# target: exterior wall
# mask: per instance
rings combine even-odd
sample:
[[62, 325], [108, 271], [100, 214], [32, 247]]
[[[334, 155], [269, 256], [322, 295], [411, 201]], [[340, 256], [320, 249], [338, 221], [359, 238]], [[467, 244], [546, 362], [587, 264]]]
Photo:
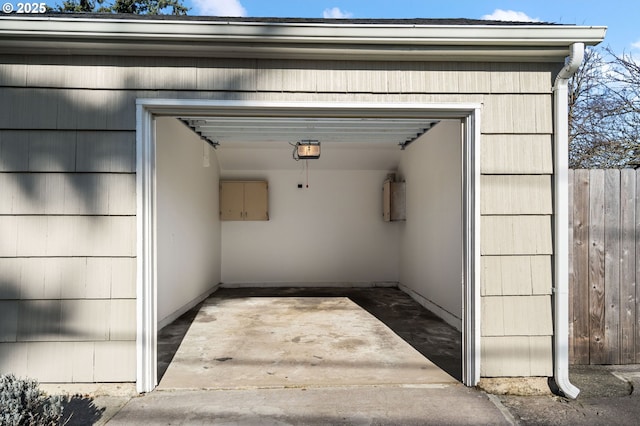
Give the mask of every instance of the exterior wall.
[[462, 231], [463, 227], [462, 208], [462, 124], [456, 120], [441, 122], [407, 147], [403, 154], [399, 169], [401, 178], [406, 180], [406, 197], [407, 219], [401, 225], [400, 266], [400, 283], [416, 293], [431, 310], [458, 329], [462, 330], [462, 304], [463, 294], [462, 271], [463, 264]]
[[551, 292], [552, 284], [552, 189], [551, 124], [545, 119], [536, 130], [512, 130], [510, 135], [498, 134], [501, 130], [493, 127], [483, 135], [481, 176], [481, 271], [482, 323], [481, 376], [552, 376], [552, 336], [553, 332]]
[[[126, 381], [135, 379], [135, 335], [136, 331], [135, 298], [136, 201], [135, 196], [135, 133], [123, 131], [97, 132], [85, 129], [45, 130], [15, 129], [15, 124], [3, 120], [0, 141], [0, 308], [3, 317], [0, 324], [0, 371], [35, 377], [44, 382], [58, 381], [63, 382]], [[31, 113], [33, 127], [44, 128], [43, 117]], [[2, 102], [5, 110], [12, 105]]]
[[[535, 187], [542, 198], [550, 197], [552, 112], [551, 79], [560, 64], [395, 63], [331, 61], [229, 60], [217, 59], [50, 56], [1, 56], [0, 63], [0, 172], [2, 179], [0, 211], [0, 278], [3, 319], [0, 332], [0, 370], [32, 375], [43, 381], [102, 381], [135, 379], [135, 271], [134, 135], [136, 98], [179, 98], [283, 101], [378, 102], [482, 102], [482, 269], [482, 376], [551, 375], [551, 319], [550, 308], [551, 217], [547, 202], [538, 204], [513, 194], [515, 187]], [[496, 278], [503, 272], [516, 276], [520, 270], [531, 275], [515, 284]], [[532, 312], [531, 317], [515, 314], [507, 307], [516, 300], [521, 312]], [[532, 330], [527, 323], [539, 323]]]
[[309, 188], [297, 189], [297, 183], [302, 182], [300, 171], [292, 170], [237, 171], [224, 173], [223, 178], [252, 179], [266, 179], [269, 183], [269, 222], [222, 222], [223, 272], [223, 284], [246, 283], [290, 283], [294, 285], [314, 283], [330, 283], [337, 286], [376, 282], [397, 282], [399, 277], [399, 235], [397, 226], [383, 222], [381, 193], [382, 185], [388, 170], [318, 170], [310, 169]]
[[[157, 247], [157, 315], [160, 326], [170, 323], [213, 291], [220, 282], [221, 266], [221, 237], [218, 190], [219, 168], [215, 151], [176, 118], [159, 117], [156, 122]], [[209, 167], [203, 167], [204, 149], [209, 153]]]

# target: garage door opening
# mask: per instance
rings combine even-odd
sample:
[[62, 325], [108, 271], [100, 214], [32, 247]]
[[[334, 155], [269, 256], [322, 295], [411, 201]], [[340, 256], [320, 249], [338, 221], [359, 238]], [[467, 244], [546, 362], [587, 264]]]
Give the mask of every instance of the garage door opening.
[[[195, 301], [201, 301], [219, 281], [224, 287], [340, 287], [396, 286], [462, 332], [462, 381], [471, 386], [477, 381], [476, 256], [475, 150], [477, 108], [466, 106], [299, 104], [266, 104], [152, 101], [138, 101], [139, 302], [138, 389], [151, 389], [155, 386], [157, 327], [172, 321]], [[266, 181], [269, 186], [269, 221], [219, 221], [217, 200], [220, 181]], [[269, 135], [264, 129], [279, 127], [292, 128], [302, 122], [304, 135], [322, 141], [322, 157], [303, 165], [292, 159], [290, 143], [297, 141], [288, 134], [284, 141]], [[406, 184], [406, 221], [386, 222], [382, 220], [382, 182], [391, 174]], [[408, 123], [423, 121], [426, 132], [418, 133], [403, 150], [383, 129], [397, 122], [413, 132]], [[225, 117], [240, 139], [224, 141], [224, 134], [215, 135], [215, 127], [221, 127]], [[362, 127], [330, 129], [343, 121], [365, 123], [377, 130], [368, 133]], [[206, 120], [211, 117], [219, 121], [209, 134], [204, 134]], [[316, 129], [309, 129], [311, 118], [323, 124]], [[214, 151], [208, 143], [220, 144]]]

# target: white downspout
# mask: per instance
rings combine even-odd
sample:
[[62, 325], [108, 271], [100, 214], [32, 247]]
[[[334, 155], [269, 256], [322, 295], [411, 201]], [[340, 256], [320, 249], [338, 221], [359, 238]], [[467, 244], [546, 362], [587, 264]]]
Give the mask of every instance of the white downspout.
[[564, 67], [557, 76], [553, 87], [554, 99], [554, 204], [555, 211], [554, 230], [554, 284], [555, 288], [554, 305], [554, 317], [555, 321], [554, 336], [554, 380], [560, 391], [568, 398], [575, 399], [581, 391], [569, 382], [568, 336], [569, 338], [568, 287], [569, 272], [568, 263], [569, 225], [568, 205], [568, 81], [575, 73], [582, 62], [584, 55], [584, 43], [573, 43], [570, 47], [570, 56], [566, 59]]

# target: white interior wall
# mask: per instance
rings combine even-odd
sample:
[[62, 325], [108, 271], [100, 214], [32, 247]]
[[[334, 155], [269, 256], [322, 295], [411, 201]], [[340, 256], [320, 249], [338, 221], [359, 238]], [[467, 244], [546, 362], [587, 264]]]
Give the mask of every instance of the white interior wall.
[[[454, 326], [461, 327], [462, 295], [462, 180], [460, 123], [443, 121], [403, 151], [400, 160], [399, 175], [407, 181], [407, 222], [386, 223], [381, 219], [382, 183], [390, 170], [315, 168], [317, 163], [310, 161], [309, 188], [298, 189], [297, 184], [305, 182], [305, 172], [299, 169], [219, 170], [215, 150], [210, 150], [211, 168], [202, 168], [203, 142], [175, 119], [162, 119], [158, 119], [158, 311], [160, 320], [172, 319], [198, 297], [207, 293], [219, 282], [229, 285], [324, 285], [387, 284], [400, 282], [402, 287]], [[269, 222], [218, 222], [218, 179], [239, 180], [267, 180], [269, 184]]]
[[223, 171], [223, 178], [230, 180], [266, 179], [269, 183], [269, 222], [222, 222], [222, 280], [224, 284], [251, 284], [290, 283], [298, 285], [325, 283], [351, 285], [358, 283], [385, 282], [397, 282], [399, 278], [399, 223], [385, 223], [382, 219], [382, 185], [388, 170], [316, 170], [310, 159], [309, 188], [298, 189], [296, 184], [305, 182], [305, 174], [300, 170]]
[[[190, 130], [175, 118], [161, 118], [156, 120], [157, 239], [158, 319], [160, 327], [172, 321], [212, 291], [220, 283], [221, 265], [219, 206], [219, 167], [215, 152]], [[203, 167], [204, 149], [210, 153], [210, 167]]]
[[399, 174], [406, 182], [406, 197], [407, 219], [403, 224], [400, 247], [400, 283], [411, 294], [452, 325], [461, 330], [463, 285], [462, 278], [462, 145], [461, 126], [458, 121], [442, 121], [422, 137], [407, 147], [400, 161]]

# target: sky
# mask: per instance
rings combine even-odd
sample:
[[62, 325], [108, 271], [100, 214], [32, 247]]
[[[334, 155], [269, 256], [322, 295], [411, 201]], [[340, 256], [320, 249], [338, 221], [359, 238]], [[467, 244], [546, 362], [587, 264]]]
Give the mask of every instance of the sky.
[[587, 26], [608, 26], [607, 35], [601, 46], [610, 46], [615, 52], [640, 54], [640, 25], [636, 24], [640, 16], [640, 1], [636, 0], [441, 0], [244, 0], [185, 0], [185, 5], [191, 7], [189, 15], [268, 17], [343, 18], [456, 18], [536, 21]]

